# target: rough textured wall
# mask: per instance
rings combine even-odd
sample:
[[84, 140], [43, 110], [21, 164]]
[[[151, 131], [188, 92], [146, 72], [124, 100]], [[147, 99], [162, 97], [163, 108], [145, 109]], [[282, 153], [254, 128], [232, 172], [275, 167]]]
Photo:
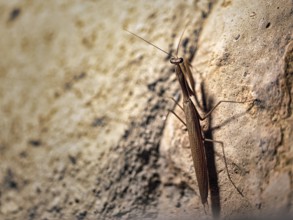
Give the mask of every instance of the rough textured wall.
[[[49, 1], [0, 1], [0, 56], [0, 215], [2, 219], [183, 219], [222, 217], [230, 218], [248, 215], [267, 215], [292, 214], [292, 162], [293, 158], [292, 119], [292, 59], [293, 55], [292, 30], [292, 1], [167, 1]], [[173, 67], [168, 61], [170, 57], [126, 32], [122, 28], [130, 30], [168, 51], [174, 53], [185, 25], [187, 27], [178, 53], [190, 61], [196, 82], [196, 90], [203, 110], [202, 115], [220, 100], [255, 101], [242, 104], [225, 103], [220, 105], [207, 120], [202, 123], [206, 137], [223, 142], [228, 169], [231, 179], [243, 196], [239, 194], [228, 178], [220, 143], [206, 143], [210, 184], [209, 203], [205, 210], [200, 201], [198, 189], [193, 169], [186, 129], [176, 117], [167, 114], [169, 109], [174, 109], [184, 119], [184, 115], [168, 97], [181, 98]]]

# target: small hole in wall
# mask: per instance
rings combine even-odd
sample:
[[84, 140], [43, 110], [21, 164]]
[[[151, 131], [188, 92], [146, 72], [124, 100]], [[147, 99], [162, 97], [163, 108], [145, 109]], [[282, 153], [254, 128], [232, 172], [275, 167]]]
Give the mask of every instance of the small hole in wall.
[[10, 12], [9, 21], [12, 21], [16, 19], [20, 14], [21, 13], [21, 9], [17, 8], [14, 9]]
[[269, 28], [271, 24], [269, 21], [266, 26], [266, 28]]

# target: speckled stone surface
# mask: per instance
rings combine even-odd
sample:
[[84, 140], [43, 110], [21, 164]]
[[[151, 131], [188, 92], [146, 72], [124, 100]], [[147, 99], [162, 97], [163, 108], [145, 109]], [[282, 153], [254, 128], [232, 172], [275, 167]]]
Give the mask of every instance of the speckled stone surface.
[[[292, 84], [293, 80], [292, 1], [202, 1], [57, 1], [14, 1], [0, 2], [0, 219], [182, 219], [209, 219], [216, 217], [230, 218], [268, 215], [273, 216], [292, 215], [292, 169], [293, 153]], [[206, 144], [210, 182], [209, 203], [205, 210], [200, 201], [198, 189], [193, 169], [186, 129], [176, 117], [167, 113], [173, 107], [184, 120], [184, 115], [168, 97], [173, 96], [181, 102], [179, 86], [168, 56], [123, 30], [128, 29], [174, 55], [181, 34], [186, 25], [186, 30], [178, 53], [191, 62], [197, 94], [206, 112], [220, 100], [257, 101], [240, 104], [224, 103], [214, 111], [210, 118], [202, 123], [206, 136], [223, 142], [230, 177], [244, 197], [239, 194], [228, 179], [220, 144]]]

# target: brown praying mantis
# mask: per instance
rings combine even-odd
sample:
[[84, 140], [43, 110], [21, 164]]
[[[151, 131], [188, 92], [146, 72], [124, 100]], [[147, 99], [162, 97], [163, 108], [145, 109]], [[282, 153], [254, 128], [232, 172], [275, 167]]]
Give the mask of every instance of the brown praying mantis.
[[[220, 101], [203, 117], [201, 117], [196, 108], [193, 102], [190, 97], [193, 96], [198, 104], [198, 101], [195, 94], [195, 84], [188, 62], [181, 57], [177, 56], [180, 44], [184, 31], [181, 36], [178, 44], [175, 56], [163, 50], [157, 46], [139, 36], [127, 30], [126, 31], [149, 44], [158, 49], [166, 54], [171, 57], [170, 62], [171, 64], [175, 65], [175, 70], [178, 81], [182, 92], [183, 98], [183, 108], [173, 99], [176, 103], [183, 111], [185, 115], [185, 123], [173, 110], [169, 110], [186, 126], [188, 132], [189, 140], [193, 162], [200, 194], [201, 201], [204, 206], [207, 202], [208, 192], [208, 173], [204, 142], [205, 141], [217, 142], [223, 144], [222, 142], [210, 140], [204, 138], [202, 129], [200, 124], [200, 120], [205, 120], [220, 104], [224, 102], [235, 103], [244, 103], [246, 102], [228, 101]], [[226, 161], [225, 164], [228, 173], [228, 177], [238, 192], [243, 196], [231, 179], [228, 171]]]

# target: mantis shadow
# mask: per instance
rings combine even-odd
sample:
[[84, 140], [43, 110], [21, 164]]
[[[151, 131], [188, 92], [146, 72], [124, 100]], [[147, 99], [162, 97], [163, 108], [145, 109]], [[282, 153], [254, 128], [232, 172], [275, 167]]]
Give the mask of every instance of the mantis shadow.
[[[207, 162], [208, 174], [210, 192], [211, 200], [211, 210], [214, 218], [219, 218], [221, 210], [220, 197], [218, 178], [218, 177], [215, 160], [215, 156], [214, 143], [212, 142], [206, 142], [204, 143]], [[205, 91], [204, 84], [201, 84], [200, 89], [201, 87], [202, 103], [202, 107], [204, 112], [206, 112], [213, 107], [214, 103], [213, 99], [210, 96], [208, 99]], [[208, 122], [208, 128], [204, 133], [204, 137], [208, 139], [213, 140], [212, 130], [210, 126], [212, 122], [212, 117], [210, 116], [207, 118]]]
[[[210, 192], [211, 198], [211, 205], [212, 213], [214, 218], [218, 218], [220, 214], [221, 209], [220, 198], [220, 193], [219, 189], [218, 178], [215, 161], [215, 157], [216, 153], [214, 149], [214, 143], [210, 141], [205, 141], [205, 151], [207, 162], [208, 175]], [[221, 123], [221, 124], [211, 128], [212, 120], [212, 114], [207, 117], [208, 121], [208, 130], [204, 131], [204, 135], [205, 139], [213, 140], [212, 131], [216, 130], [238, 118], [246, 114], [253, 106], [252, 104], [246, 111], [241, 113], [237, 114]], [[207, 96], [205, 91], [204, 84], [201, 84], [201, 88], [202, 102], [202, 110], [207, 113], [214, 106], [214, 102], [212, 98]], [[227, 173], [228, 178], [231, 183], [238, 193], [243, 197], [245, 196], [242, 193], [237, 187], [231, 178], [228, 168], [227, 163], [227, 159], [225, 155], [224, 147], [224, 143], [220, 141], [214, 141], [222, 144], [222, 148], [223, 158], [225, 165]]]

